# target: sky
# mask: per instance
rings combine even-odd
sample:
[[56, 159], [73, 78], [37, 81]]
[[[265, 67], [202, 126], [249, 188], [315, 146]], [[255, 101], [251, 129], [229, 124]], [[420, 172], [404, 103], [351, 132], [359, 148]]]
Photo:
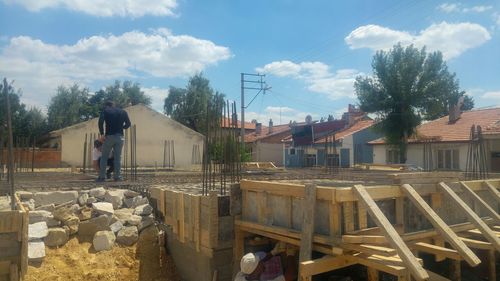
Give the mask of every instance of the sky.
[[356, 76], [372, 75], [371, 62], [376, 50], [387, 50], [399, 42], [442, 52], [450, 71], [455, 72], [461, 88], [474, 98], [477, 107], [500, 106], [500, 0], [455, 2], [423, 0], [331, 1], [256, 0], [252, 1], [148, 0], [0, 0], [0, 76], [14, 81], [14, 86], [22, 90], [22, 101], [29, 106], [38, 106], [45, 110], [58, 86], [78, 83], [94, 92], [118, 80], [129, 80], [140, 83], [144, 92], [152, 97], [152, 107], [161, 112], [170, 86], [185, 87], [190, 76], [202, 72], [210, 81], [212, 87], [240, 106], [241, 94], [240, 76], [242, 72], [266, 74], [264, 79], [269, 90], [262, 92], [245, 90], [245, 121], [256, 119], [266, 125], [271, 118], [275, 124], [284, 124], [292, 120], [300, 122], [309, 114], [315, 119], [331, 114], [339, 118], [349, 105], [358, 103], [353, 87]]

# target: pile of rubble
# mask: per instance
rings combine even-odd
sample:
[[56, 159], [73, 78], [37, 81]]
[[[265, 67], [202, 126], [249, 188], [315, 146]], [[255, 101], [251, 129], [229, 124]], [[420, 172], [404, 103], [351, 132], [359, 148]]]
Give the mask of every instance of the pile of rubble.
[[153, 224], [154, 220], [152, 213], [153, 209], [149, 204], [148, 199], [131, 190], [108, 190], [100, 187], [88, 190], [72, 191], [36, 192], [17, 192], [24, 206], [30, 209], [29, 216], [29, 236], [28, 257], [30, 262], [41, 262], [45, 256], [45, 246], [52, 247], [59, 247], [63, 245], [73, 236], [77, 236], [80, 241], [89, 240], [93, 242], [94, 251], [110, 250], [116, 241], [119, 245], [132, 246], [137, 242], [140, 231]]

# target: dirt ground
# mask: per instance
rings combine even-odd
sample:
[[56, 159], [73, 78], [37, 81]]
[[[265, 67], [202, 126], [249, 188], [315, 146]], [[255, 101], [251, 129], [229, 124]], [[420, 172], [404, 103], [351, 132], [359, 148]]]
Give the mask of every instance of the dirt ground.
[[40, 265], [34, 266], [30, 265], [25, 280], [30, 281], [96, 281], [104, 280], [113, 281], [175, 281], [180, 280], [176, 272], [173, 260], [168, 255], [162, 267], [160, 267], [158, 246], [155, 227], [150, 227], [141, 232], [137, 246], [127, 247], [123, 247], [115, 245], [111, 251], [94, 252], [91, 242], [79, 242], [77, 238], [73, 238], [66, 244], [62, 247], [57, 249], [46, 248], [46, 256], [44, 261]]

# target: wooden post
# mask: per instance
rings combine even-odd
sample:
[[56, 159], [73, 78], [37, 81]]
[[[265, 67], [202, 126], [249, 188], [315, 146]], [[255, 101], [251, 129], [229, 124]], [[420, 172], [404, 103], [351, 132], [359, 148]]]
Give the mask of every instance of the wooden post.
[[476, 266], [481, 262], [477, 256], [465, 245], [451, 229], [434, 211], [425, 201], [415, 190], [411, 185], [407, 184], [402, 184], [401, 189], [418, 209], [429, 221], [440, 234], [452, 245], [455, 250], [459, 251], [466, 261], [472, 266]]
[[450, 279], [454, 281], [460, 281], [461, 279], [461, 265], [459, 260], [450, 260]]
[[343, 209], [344, 231], [346, 233], [348, 233], [354, 231], [354, 202], [350, 201], [342, 203]]
[[367, 267], [367, 277], [368, 281], [378, 281], [379, 279], [379, 274], [377, 270], [373, 268], [369, 267]]
[[493, 250], [488, 250], [488, 273], [489, 279], [490, 281], [495, 280], [497, 280], [496, 271], [496, 251], [492, 249]]
[[378, 206], [366, 190], [364, 186], [355, 184], [352, 190], [366, 207], [372, 218], [384, 234], [391, 246], [397, 250], [398, 254], [412, 274], [417, 280], [425, 280], [429, 278], [429, 276], [407, 246], [389, 221], [384, 215]]
[[395, 200], [395, 208], [396, 224], [402, 226], [403, 231], [404, 229], [404, 197], [397, 197]]
[[489, 242], [491, 242], [494, 247], [500, 252], [500, 240], [492, 231], [488, 226], [466, 203], [448, 186], [442, 182], [437, 185], [447, 194], [466, 215], [471, 221], [481, 232]]
[[[316, 199], [316, 185], [306, 184], [304, 188], [305, 197], [302, 205], [303, 209], [302, 230], [300, 244], [299, 262], [302, 262], [311, 260], [312, 252], [314, 229], [314, 222]], [[301, 276], [301, 280], [311, 280], [311, 276], [303, 276], [299, 271], [299, 276]]]

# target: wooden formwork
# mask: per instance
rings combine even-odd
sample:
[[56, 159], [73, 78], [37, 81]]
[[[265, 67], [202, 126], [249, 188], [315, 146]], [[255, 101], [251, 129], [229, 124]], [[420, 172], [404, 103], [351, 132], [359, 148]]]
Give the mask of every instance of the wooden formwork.
[[[421, 174], [411, 177], [420, 179], [409, 184], [402, 182], [396, 185], [370, 186], [357, 185], [350, 187], [339, 188], [256, 181], [241, 181], [241, 214], [235, 219], [235, 235], [234, 260], [238, 261], [244, 253], [244, 239], [247, 234], [256, 234], [295, 245], [300, 246], [300, 261], [299, 272], [301, 280], [308, 280], [314, 275], [356, 264], [367, 266], [368, 280], [378, 280], [378, 271], [394, 275], [401, 280], [449, 280], [426, 269], [416, 253], [420, 252], [434, 254], [437, 260], [450, 259], [453, 270], [450, 279], [460, 281], [460, 262], [465, 261], [471, 266], [477, 266], [481, 261], [472, 249], [487, 251], [489, 279], [496, 280], [495, 255], [500, 249], [500, 228], [496, 225], [499, 221], [498, 209], [500, 180], [443, 183], [435, 174]], [[406, 231], [410, 212], [417, 212], [431, 224], [431, 228]], [[311, 260], [311, 250], [327, 255], [321, 259]], [[457, 218], [452, 212], [463, 214]], [[453, 176], [442, 176], [449, 179]]]
[[18, 281], [22, 279], [26, 273], [28, 264], [28, 229], [29, 219], [28, 212], [16, 197], [18, 210], [10, 211], [0, 211], [0, 280]]

